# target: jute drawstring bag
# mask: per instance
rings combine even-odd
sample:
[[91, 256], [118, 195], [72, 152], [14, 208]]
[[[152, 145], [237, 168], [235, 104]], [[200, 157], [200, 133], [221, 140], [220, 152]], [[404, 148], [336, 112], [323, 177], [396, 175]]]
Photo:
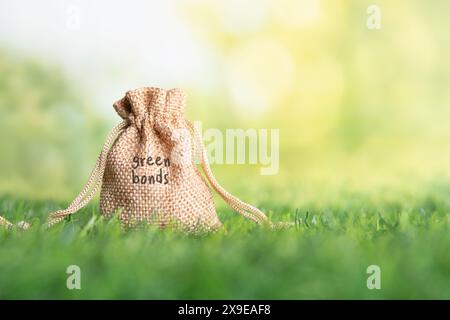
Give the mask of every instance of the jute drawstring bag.
[[[256, 208], [244, 202], [227, 192], [216, 180], [209, 165], [204, 145], [199, 132], [191, 122], [185, 119], [184, 112], [186, 101], [185, 95], [181, 89], [166, 90], [161, 88], [147, 87], [126, 92], [125, 97], [115, 103], [114, 108], [123, 121], [109, 133], [102, 150], [85, 186], [68, 208], [50, 214], [46, 225], [50, 227], [83, 208], [95, 195], [100, 188], [100, 209], [103, 216], [110, 217], [117, 212], [124, 226], [131, 227], [143, 222], [162, 227], [170, 226], [190, 232], [208, 232], [219, 228], [221, 224], [216, 212], [211, 191], [207, 183], [226, 201], [230, 207], [244, 216], [258, 223], [269, 223], [266, 215]], [[206, 180], [196, 166], [194, 154], [200, 150], [199, 158]], [[0, 216], [0, 224], [10, 227], [15, 225]], [[25, 229], [29, 225], [22, 221], [17, 227]]]

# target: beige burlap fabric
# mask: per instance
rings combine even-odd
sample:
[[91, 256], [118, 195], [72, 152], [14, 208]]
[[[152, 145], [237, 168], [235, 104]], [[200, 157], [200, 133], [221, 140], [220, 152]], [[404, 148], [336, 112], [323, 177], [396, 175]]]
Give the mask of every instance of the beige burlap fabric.
[[120, 135], [108, 154], [100, 198], [100, 207], [103, 214], [110, 216], [120, 208], [122, 221], [127, 225], [133, 225], [138, 222], [145, 221], [162, 226], [169, 225], [181, 226], [189, 231], [217, 229], [221, 224], [215, 211], [212, 195], [194, 162], [192, 140], [184, 118], [185, 97], [182, 91], [175, 89], [166, 91], [158, 88], [145, 88], [127, 92], [126, 96], [113, 105], [120, 116], [130, 124]]
[[[220, 227], [221, 223], [217, 216], [209, 184], [214, 188], [231, 207], [246, 217], [260, 223], [264, 223], [268, 221], [265, 215], [258, 209], [238, 199], [221, 187], [214, 177], [207, 160], [205, 149], [199, 133], [191, 123], [185, 119], [184, 113], [186, 102], [185, 94], [179, 89], [166, 90], [159, 88], [148, 87], [128, 91], [124, 97], [114, 104], [114, 108], [124, 121], [111, 131], [86, 185], [67, 209], [58, 211], [50, 215], [48, 226], [53, 225], [82, 208], [92, 199], [101, 186], [100, 208], [103, 215], [109, 217], [118, 212], [124, 225], [130, 227], [143, 222], [162, 227], [171, 226], [190, 232], [199, 232], [215, 230]], [[196, 167], [194, 155], [198, 152], [206, 180]], [[0, 224], [13, 225], [1, 217]]]

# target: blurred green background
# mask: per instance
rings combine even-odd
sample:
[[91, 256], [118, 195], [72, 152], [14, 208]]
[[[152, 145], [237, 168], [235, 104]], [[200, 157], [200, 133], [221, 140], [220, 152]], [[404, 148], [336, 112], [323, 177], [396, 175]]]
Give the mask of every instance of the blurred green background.
[[216, 166], [217, 172], [246, 172], [265, 183], [345, 185], [356, 189], [391, 186], [407, 181], [448, 177], [450, 170], [449, 84], [450, 78], [450, 35], [447, 31], [449, 4], [445, 1], [434, 1], [432, 5], [423, 1], [377, 1], [381, 14], [381, 30], [367, 29], [369, 1], [266, 0], [245, 2], [227, 1], [111, 2], [90, 3], [85, 1], [46, 1], [36, 4], [25, 1], [5, 1], [1, 3], [0, 57], [0, 148], [2, 152], [0, 167], [0, 192], [33, 197], [67, 199], [79, 189], [93, 164], [107, 131], [119, 120], [111, 105], [129, 89], [144, 86], [183, 87], [189, 94], [188, 116], [194, 120], [202, 120], [204, 128], [280, 128], [280, 174], [261, 178], [256, 169], [225, 165]]
[[[450, 297], [442, 279], [448, 279], [449, 261], [443, 256], [447, 246], [450, 203], [447, 196], [450, 174], [450, 32], [450, 2], [443, 0], [355, 1], [295, 0], [210, 1], [202, 0], [170, 1], [20, 1], [0, 2], [0, 177], [1, 213], [14, 220], [31, 219], [67, 204], [81, 188], [94, 164], [107, 133], [119, 120], [111, 105], [128, 90], [144, 86], [181, 87], [188, 93], [188, 118], [202, 121], [203, 128], [257, 128], [280, 129], [280, 171], [277, 175], [260, 176], [260, 165], [214, 165], [213, 170], [225, 187], [268, 212], [275, 219], [292, 219], [298, 211], [305, 222], [306, 213], [340, 220], [336, 225], [348, 235], [342, 239], [334, 235], [316, 236], [316, 229], [300, 232], [301, 243], [297, 234], [264, 237], [257, 230], [256, 243], [271, 243], [275, 256], [285, 268], [268, 263], [262, 274], [271, 275], [270, 268], [293, 273], [282, 283], [268, 281], [262, 291], [251, 291], [258, 283], [257, 279], [240, 291], [229, 284], [210, 292], [213, 297], [310, 297]], [[347, 268], [352, 261], [364, 267], [377, 259], [388, 265], [388, 280], [395, 290], [375, 296], [351, 281], [364, 281], [365, 273], [357, 274]], [[180, 253], [188, 249], [175, 239], [176, 246], [162, 235], [149, 237], [178, 252], [176, 264], [168, 260], [156, 267], [171, 270], [177, 276], [175, 265], [192, 263], [192, 271], [199, 266]], [[185, 282], [182, 291], [169, 289], [159, 297], [208, 297], [208, 284]], [[332, 278], [333, 273], [342, 276], [328, 294], [320, 277], [315, 278], [303, 289], [288, 287], [297, 275], [307, 278], [316, 274]], [[191, 244], [208, 263], [200, 268], [212, 273], [215, 255], [208, 257], [207, 253], [227, 243], [226, 239]], [[117, 277], [121, 270], [108, 270], [120, 284], [101, 293], [90, 291], [75, 297], [122, 297], [125, 280]], [[261, 249], [246, 236], [251, 245], [237, 242], [234, 254], [249, 266], [257, 262], [245, 260], [249, 251], [264, 260]], [[40, 297], [35, 291], [15, 291], [15, 277], [4, 277], [1, 281], [15, 293], [2, 292], [3, 297]], [[368, 29], [368, 8], [373, 3], [381, 9], [381, 29]], [[42, 272], [49, 273], [70, 260], [71, 255], [59, 247], [54, 247], [62, 258], [44, 265]], [[152, 251], [152, 244], [141, 239], [133, 243], [137, 255], [141, 247], [153, 253], [145, 258], [150, 265], [164, 251]], [[425, 289], [427, 279], [419, 279], [424, 265], [432, 274], [431, 278], [443, 286]], [[66, 291], [49, 286], [43, 297], [71, 296]], [[109, 263], [115, 260], [114, 253], [128, 245], [108, 243]], [[157, 283], [139, 292], [136, 297], [156, 297]], [[415, 267], [398, 279], [399, 260]], [[427, 251], [427, 241], [434, 242], [438, 248], [420, 258], [415, 253]], [[0, 263], [12, 270], [18, 267], [2, 255]], [[17, 278], [41, 287], [37, 278]], [[310, 269], [294, 269], [311, 258]], [[84, 239], [81, 235], [74, 254], [84, 248]], [[88, 256], [81, 254], [79, 259], [96, 265]], [[89, 254], [101, 256], [96, 248], [88, 247]], [[300, 259], [295, 250], [312, 253]], [[21, 239], [23, 246], [34, 237], [29, 235]], [[381, 236], [394, 230], [400, 232], [387, 238]], [[238, 260], [228, 260], [232, 267], [240, 266]], [[396, 218], [407, 225], [397, 229]], [[403, 234], [411, 225], [418, 229]], [[220, 211], [224, 210], [223, 202], [218, 202]], [[365, 222], [353, 223], [362, 216]], [[65, 238], [79, 239], [70, 233]], [[278, 292], [274, 285], [287, 290]], [[391, 222], [384, 215], [395, 217]], [[389, 260], [397, 253], [398, 260]], [[35, 263], [32, 255], [27, 262]], [[421, 239], [421, 230], [427, 230]]]

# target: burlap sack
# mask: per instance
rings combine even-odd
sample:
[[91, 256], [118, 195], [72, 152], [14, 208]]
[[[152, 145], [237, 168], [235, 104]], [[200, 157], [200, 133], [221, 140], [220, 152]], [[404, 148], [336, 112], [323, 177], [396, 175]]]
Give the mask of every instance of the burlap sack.
[[[82, 208], [92, 199], [101, 185], [100, 206], [102, 214], [109, 217], [118, 212], [124, 225], [130, 227], [143, 222], [162, 227], [170, 226], [190, 232], [201, 232], [214, 230], [220, 227], [221, 223], [216, 213], [212, 195], [207, 182], [214, 188], [231, 207], [246, 217], [260, 223], [268, 222], [266, 216], [256, 208], [243, 202], [226, 191], [215, 180], [208, 163], [204, 146], [200, 135], [192, 124], [184, 118], [184, 112], [186, 101], [185, 94], [179, 89], [166, 90], [159, 88], [148, 87], [128, 91], [125, 96], [114, 104], [114, 108], [124, 121], [112, 130], [107, 139], [101, 153], [85, 187], [67, 209], [58, 211], [50, 215], [48, 226], [53, 225]], [[200, 173], [195, 163], [197, 150], [206, 179]], [[13, 225], [4, 219], [0, 219], [0, 224]]]

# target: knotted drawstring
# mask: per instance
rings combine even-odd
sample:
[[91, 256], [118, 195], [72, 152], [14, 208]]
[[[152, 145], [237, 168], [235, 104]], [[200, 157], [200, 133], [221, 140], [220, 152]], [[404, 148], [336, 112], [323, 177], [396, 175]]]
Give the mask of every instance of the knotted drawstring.
[[197, 140], [200, 146], [201, 158], [201, 165], [210, 184], [214, 188], [230, 207], [245, 217], [254, 221], [261, 224], [268, 223], [272, 225], [265, 214], [257, 208], [251, 205], [244, 202], [231, 194], [221, 186], [215, 178], [210, 167], [209, 162], [207, 156], [206, 149], [202, 138], [198, 130], [191, 121], [187, 120], [187, 124], [189, 128], [193, 131], [195, 140]]
[[[73, 201], [66, 209], [57, 211], [50, 214], [46, 226], [47, 228], [52, 226], [63, 220], [66, 217], [76, 212], [81, 209], [90, 202], [95, 195], [101, 185], [106, 164], [107, 154], [120, 133], [127, 125], [126, 120], [112, 129], [108, 135], [102, 149], [94, 168], [91, 172], [88, 180], [83, 189]], [[8, 228], [16, 227], [11, 222], [0, 216], [0, 225], [6, 226]], [[27, 229], [29, 225], [25, 222], [21, 222], [16, 226], [21, 229]]]

